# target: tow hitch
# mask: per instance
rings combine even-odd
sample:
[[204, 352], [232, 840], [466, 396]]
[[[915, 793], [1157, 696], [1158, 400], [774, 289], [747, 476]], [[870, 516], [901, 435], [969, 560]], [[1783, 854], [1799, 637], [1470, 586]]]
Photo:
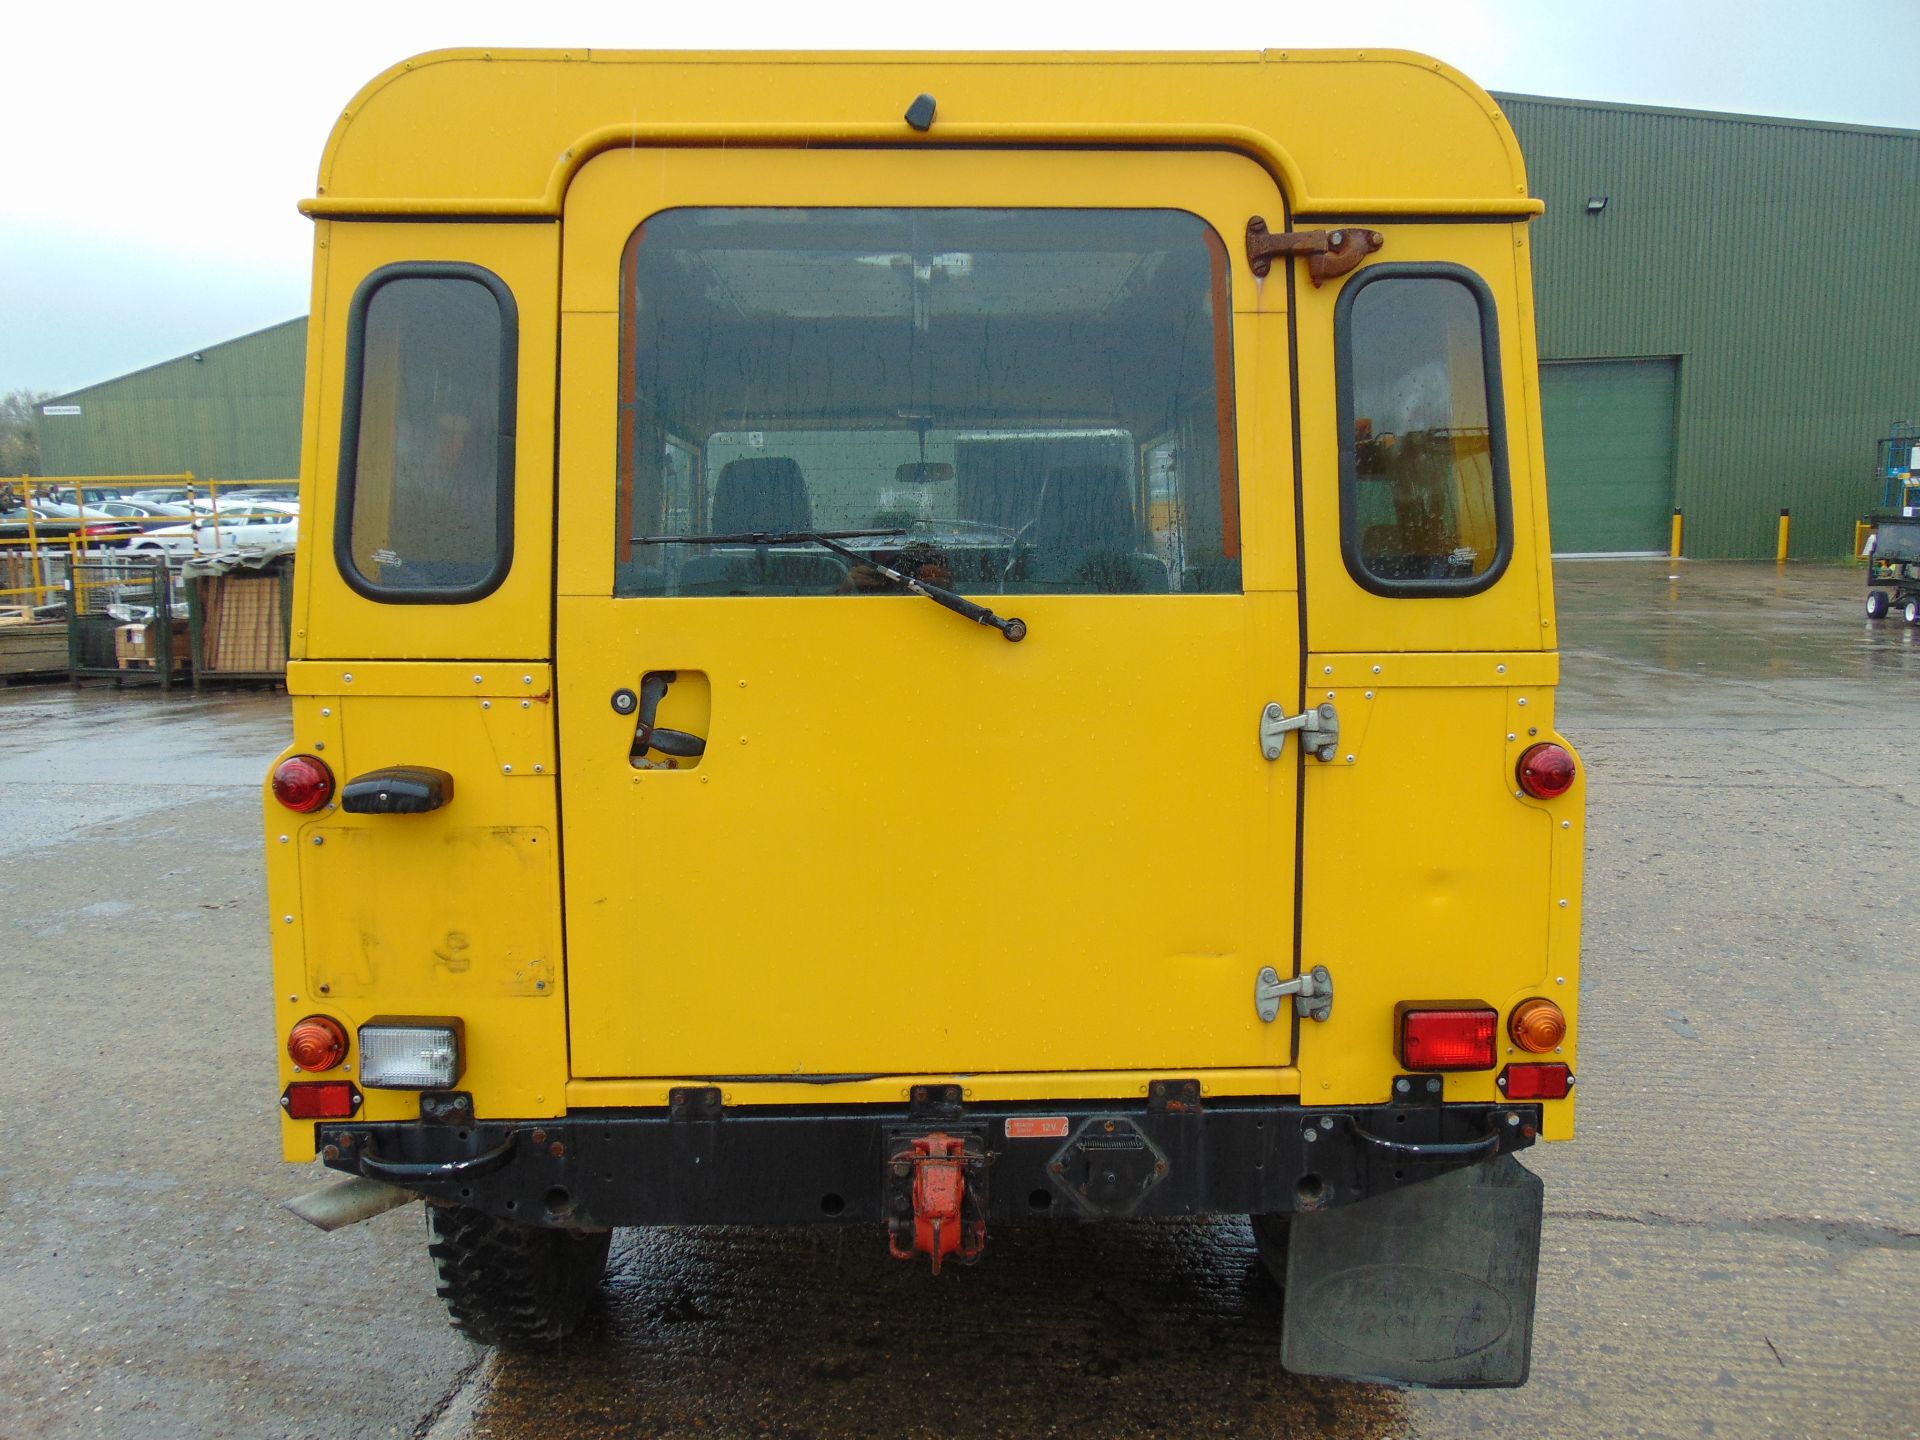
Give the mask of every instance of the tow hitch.
[[937, 1132], [897, 1136], [888, 1163], [888, 1225], [890, 1253], [907, 1261], [921, 1253], [929, 1255], [933, 1274], [938, 1275], [948, 1254], [966, 1263], [977, 1259], [985, 1246], [985, 1153], [978, 1137]]

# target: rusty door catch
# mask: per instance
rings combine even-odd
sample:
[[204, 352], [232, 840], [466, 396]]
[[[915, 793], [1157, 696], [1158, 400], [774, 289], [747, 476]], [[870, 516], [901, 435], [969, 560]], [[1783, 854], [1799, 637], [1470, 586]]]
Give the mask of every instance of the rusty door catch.
[[1363, 258], [1381, 248], [1385, 240], [1379, 231], [1352, 227], [1330, 230], [1287, 231], [1276, 234], [1270, 232], [1263, 217], [1255, 216], [1248, 220], [1246, 242], [1249, 264], [1255, 275], [1265, 277], [1275, 256], [1306, 255], [1309, 273], [1316, 287], [1355, 268]]

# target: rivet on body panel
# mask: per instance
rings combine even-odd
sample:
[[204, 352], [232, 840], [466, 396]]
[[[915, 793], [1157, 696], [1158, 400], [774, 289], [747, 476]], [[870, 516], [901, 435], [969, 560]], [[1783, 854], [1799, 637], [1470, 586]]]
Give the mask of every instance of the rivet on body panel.
[[483, 683], [483, 676], [479, 674], [473, 675], [473, 682], [477, 685]]
[[1350, 765], [1356, 763], [1356, 756], [1352, 754], [1348, 754], [1345, 758], [1345, 762]]
[[328, 707], [323, 707], [320, 712], [321, 718], [329, 718], [332, 713], [331, 709]]
[[521, 683], [529, 685], [532, 683], [533, 677], [530, 675], [523, 675]]
[[1522, 697], [1517, 700], [1517, 705], [1524, 708], [1528, 703], [1526, 698]]
[[1324, 666], [1323, 673], [1327, 675], [1332, 675], [1334, 672], [1332, 665]]
[[537, 775], [543, 773], [543, 765], [537, 763], [534, 767], [534, 771]]
[[290, 925], [294, 922], [294, 916], [290, 914], [283, 916], [283, 923]]
[[1372, 673], [1379, 676], [1383, 671], [1383, 667], [1377, 664], [1372, 667]]
[[1558, 902], [1560, 908], [1568, 908], [1570, 904], [1570, 900], [1563, 898]]
[[289, 835], [283, 834], [278, 837], [279, 843], [284, 844], [289, 843]]
[[1507, 671], [1507, 666], [1504, 664], [1500, 664], [1496, 666], [1496, 674], [1505, 674]]
[[490, 710], [491, 706], [491, 702], [487, 700], [483, 700], [482, 705], [483, 710]]
[[325, 750], [325, 744], [321, 741], [315, 741], [313, 747], [316, 751]]
[[523, 710], [530, 708], [530, 701], [524, 700], [520, 703]]
[[1506, 738], [1509, 743], [1515, 742], [1517, 738], [1516, 734], [1512, 733], [1508, 733]]
[[325, 841], [325, 836], [316, 834], [313, 838], [312, 842], [316, 847], [324, 845]]
[[1375, 691], [1369, 690], [1365, 692], [1365, 699], [1372, 701], [1375, 697]]
[[1563, 830], [1571, 828], [1571, 821], [1563, 819], [1561, 827]]
[[512, 767], [510, 764], [502, 765], [502, 774], [512, 774]]
[[353, 675], [350, 673], [346, 673], [342, 675], [343, 683], [349, 684], [353, 683]]

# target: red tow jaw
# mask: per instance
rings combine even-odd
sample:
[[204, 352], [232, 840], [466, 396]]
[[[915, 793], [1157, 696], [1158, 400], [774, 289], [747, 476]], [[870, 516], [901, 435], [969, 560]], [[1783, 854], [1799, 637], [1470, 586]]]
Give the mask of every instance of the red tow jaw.
[[890, 1251], [898, 1259], [911, 1259], [922, 1252], [930, 1257], [932, 1272], [939, 1275], [945, 1257], [955, 1254], [963, 1263], [978, 1259], [986, 1239], [983, 1197], [970, 1191], [977, 1187], [984, 1159], [977, 1149], [969, 1153], [966, 1138], [937, 1132], [911, 1139], [891, 1156], [892, 1196], [889, 1230]]

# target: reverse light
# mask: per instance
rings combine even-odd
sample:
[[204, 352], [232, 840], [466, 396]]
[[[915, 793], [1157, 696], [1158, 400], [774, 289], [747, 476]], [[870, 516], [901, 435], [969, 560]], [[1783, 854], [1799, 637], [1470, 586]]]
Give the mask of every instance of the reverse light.
[[1573, 1086], [1573, 1077], [1567, 1064], [1557, 1063], [1512, 1064], [1502, 1071], [1496, 1082], [1507, 1100], [1565, 1099]]
[[1423, 1008], [1403, 1002], [1398, 1008], [1400, 1060], [1406, 1069], [1421, 1071], [1446, 1071], [1491, 1069], [1496, 1062], [1497, 1013], [1491, 1006], [1457, 1005], [1438, 1008]]
[[1541, 743], [1530, 747], [1522, 754], [1516, 768], [1516, 779], [1521, 789], [1533, 798], [1550, 799], [1564, 795], [1572, 786], [1577, 774], [1577, 765], [1570, 751], [1557, 744]]
[[332, 797], [334, 789], [334, 776], [324, 762], [314, 756], [301, 754], [290, 757], [280, 763], [272, 773], [271, 784], [276, 800], [287, 808], [300, 813], [310, 813], [324, 807]]
[[359, 1028], [360, 1082], [371, 1088], [398, 1089], [439, 1089], [451, 1087], [461, 1074], [461, 1027], [458, 1021], [391, 1021], [366, 1024]]
[[351, 1082], [342, 1080], [312, 1082], [294, 1082], [288, 1085], [282, 1096], [282, 1107], [289, 1118], [299, 1120], [338, 1119], [351, 1117], [358, 1109], [362, 1098]]
[[297, 1022], [288, 1033], [287, 1051], [294, 1065], [303, 1071], [320, 1072], [332, 1069], [341, 1063], [347, 1052], [348, 1038], [344, 1027], [330, 1016], [311, 1015]]
[[1508, 1025], [1509, 1035], [1519, 1048], [1535, 1053], [1549, 1053], [1562, 1043], [1567, 1032], [1567, 1022], [1558, 1005], [1545, 998], [1534, 998], [1521, 1002], [1510, 1014]]

